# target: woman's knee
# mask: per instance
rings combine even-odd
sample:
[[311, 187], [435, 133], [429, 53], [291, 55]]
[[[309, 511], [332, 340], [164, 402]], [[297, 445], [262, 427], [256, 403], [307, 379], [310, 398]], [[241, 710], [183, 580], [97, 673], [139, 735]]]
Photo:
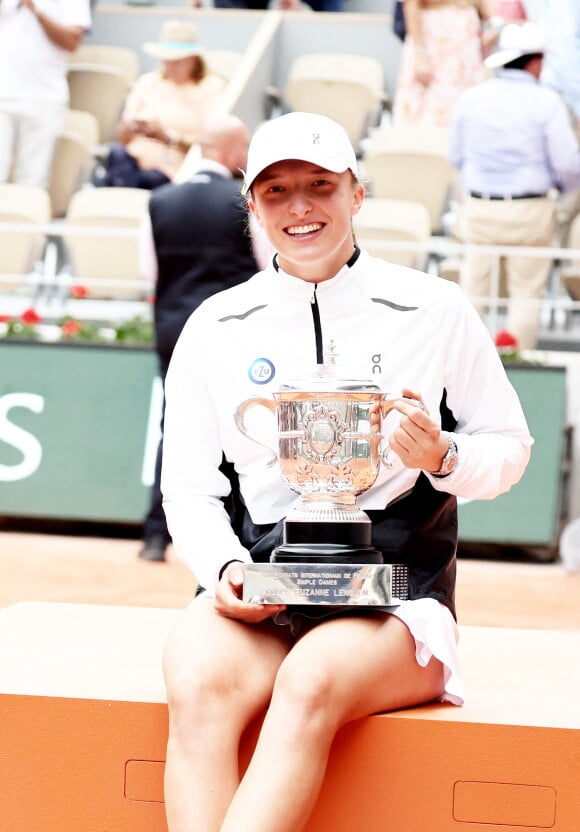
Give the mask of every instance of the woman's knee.
[[336, 728], [340, 723], [341, 704], [337, 691], [337, 686], [331, 670], [319, 662], [314, 663], [302, 657], [293, 657], [291, 653], [279, 670], [273, 692], [272, 703], [276, 708], [288, 713], [289, 724], [294, 725], [298, 733], [307, 730], [309, 726], [313, 729]]
[[170, 638], [164, 650], [163, 665], [169, 711], [173, 722], [188, 724], [194, 716], [196, 721], [211, 719], [211, 713], [227, 706], [233, 689], [226, 665], [194, 645], [185, 643], [180, 638]]
[[252, 676], [245, 661], [236, 656], [235, 649], [223, 650], [219, 639], [212, 639], [207, 630], [205, 639], [190, 638], [190, 631], [187, 620], [185, 626], [171, 634], [164, 651], [163, 666], [172, 733], [178, 730], [186, 736], [193, 726], [202, 724], [210, 731], [213, 725], [217, 731], [224, 722], [232, 728], [239, 726], [242, 730], [255, 714], [267, 704], [267, 694], [263, 693], [260, 686], [252, 683]]

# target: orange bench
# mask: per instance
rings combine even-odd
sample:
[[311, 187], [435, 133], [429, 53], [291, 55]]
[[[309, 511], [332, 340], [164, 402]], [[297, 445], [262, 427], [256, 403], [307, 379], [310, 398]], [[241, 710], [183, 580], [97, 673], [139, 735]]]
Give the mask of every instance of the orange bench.
[[[370, 717], [347, 726], [337, 735], [324, 787], [306, 832], [537, 832], [578, 832], [580, 828], [580, 632], [564, 632], [462, 627], [461, 650], [466, 679], [467, 703], [463, 708], [436, 705]], [[0, 610], [0, 768], [2, 829], [8, 832], [164, 832], [165, 826], [162, 783], [167, 726], [166, 701], [160, 666], [161, 648], [177, 612], [170, 610], [45, 603], [22, 603]]]

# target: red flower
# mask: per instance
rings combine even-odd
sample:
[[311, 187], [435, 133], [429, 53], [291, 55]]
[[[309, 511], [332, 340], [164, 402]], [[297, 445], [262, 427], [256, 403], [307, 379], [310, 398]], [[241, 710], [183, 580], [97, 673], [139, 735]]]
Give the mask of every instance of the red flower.
[[3, 314], [0, 314], [0, 323], [7, 323], [12, 320], [12, 316]]
[[73, 320], [68, 320], [63, 323], [61, 329], [63, 336], [71, 338], [81, 332], [81, 325], [77, 321]]
[[20, 318], [22, 322], [28, 325], [34, 325], [40, 323], [42, 319], [33, 308], [28, 308], [21, 314]]
[[87, 287], [79, 284], [71, 286], [70, 293], [73, 298], [77, 299], [81, 299], [85, 298], [89, 295], [89, 291]]
[[498, 348], [504, 348], [508, 347], [513, 349], [517, 349], [518, 345], [518, 340], [509, 331], [502, 330], [497, 333], [495, 337], [495, 346]]

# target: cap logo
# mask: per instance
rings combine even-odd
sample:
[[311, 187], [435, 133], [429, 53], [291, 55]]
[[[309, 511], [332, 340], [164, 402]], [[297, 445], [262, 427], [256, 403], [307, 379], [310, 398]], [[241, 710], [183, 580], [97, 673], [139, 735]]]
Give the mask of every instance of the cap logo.
[[320, 144], [320, 134], [318, 133], [314, 133], [312, 134], [313, 142], [311, 143], [316, 144]]

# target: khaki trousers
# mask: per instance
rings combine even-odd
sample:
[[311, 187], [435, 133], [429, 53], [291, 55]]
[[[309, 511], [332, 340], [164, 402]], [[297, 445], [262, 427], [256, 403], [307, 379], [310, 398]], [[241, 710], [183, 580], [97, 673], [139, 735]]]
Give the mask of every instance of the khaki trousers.
[[[462, 213], [461, 226], [461, 236], [465, 242], [490, 245], [549, 246], [553, 244], [555, 225], [555, 204], [551, 198], [539, 198], [515, 200], [490, 200], [467, 197]], [[501, 259], [505, 275], [507, 294], [510, 300], [506, 328], [517, 338], [522, 349], [535, 348], [540, 320], [540, 300], [543, 296], [547, 282], [552, 260], [518, 255], [511, 255]], [[478, 298], [490, 296], [493, 256], [484, 254], [471, 253], [466, 256], [461, 272], [460, 280], [462, 288], [479, 309]]]

